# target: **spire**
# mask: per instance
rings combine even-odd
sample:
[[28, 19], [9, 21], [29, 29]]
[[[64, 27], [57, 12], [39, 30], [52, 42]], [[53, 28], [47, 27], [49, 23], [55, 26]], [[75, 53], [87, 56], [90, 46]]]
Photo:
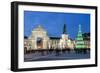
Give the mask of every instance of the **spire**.
[[63, 29], [63, 34], [66, 34], [67, 33], [66, 28], [66, 24], [64, 24]]

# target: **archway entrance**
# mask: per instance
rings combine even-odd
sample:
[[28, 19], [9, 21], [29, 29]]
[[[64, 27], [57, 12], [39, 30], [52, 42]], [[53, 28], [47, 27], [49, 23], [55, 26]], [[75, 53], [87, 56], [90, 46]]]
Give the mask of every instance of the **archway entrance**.
[[43, 47], [43, 39], [39, 37], [37, 39], [37, 47], [38, 49], [42, 49]]

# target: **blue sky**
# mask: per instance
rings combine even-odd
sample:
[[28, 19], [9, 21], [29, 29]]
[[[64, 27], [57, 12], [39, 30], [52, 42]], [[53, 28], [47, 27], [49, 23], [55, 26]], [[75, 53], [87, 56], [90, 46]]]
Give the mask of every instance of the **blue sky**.
[[67, 33], [71, 39], [75, 39], [78, 32], [78, 25], [81, 24], [82, 30], [83, 33], [87, 33], [90, 32], [90, 14], [86, 14], [80, 13], [82, 14], [76, 13], [66, 13], [50, 12], [44, 12], [28, 11], [24, 11], [24, 36], [30, 37], [28, 36], [31, 35], [32, 30], [35, 28], [39, 25], [40, 25], [47, 31], [49, 36], [60, 37], [63, 32], [63, 27], [65, 23], [67, 27], [67, 29], [66, 27]]

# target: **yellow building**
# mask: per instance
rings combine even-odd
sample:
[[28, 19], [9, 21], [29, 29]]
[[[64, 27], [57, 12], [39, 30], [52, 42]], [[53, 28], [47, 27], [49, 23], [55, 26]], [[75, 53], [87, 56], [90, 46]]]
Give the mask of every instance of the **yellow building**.
[[69, 39], [68, 35], [64, 33], [60, 35], [62, 36], [60, 37], [50, 37], [47, 35], [47, 31], [41, 26], [40, 25], [38, 26], [37, 27], [33, 29], [31, 34], [28, 38], [24, 40], [24, 48], [28, 50], [38, 50], [51, 49], [62, 49], [69, 48], [73, 49], [74, 48], [73, 44], [74, 45], [73, 41]]

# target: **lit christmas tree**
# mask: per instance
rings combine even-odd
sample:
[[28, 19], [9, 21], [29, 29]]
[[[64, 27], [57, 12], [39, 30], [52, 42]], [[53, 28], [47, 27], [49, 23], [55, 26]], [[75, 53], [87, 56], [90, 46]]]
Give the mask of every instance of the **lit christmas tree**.
[[77, 34], [76, 43], [76, 48], [80, 49], [81, 48], [85, 48], [85, 46], [83, 38], [81, 29], [81, 25], [79, 25], [78, 36]]

